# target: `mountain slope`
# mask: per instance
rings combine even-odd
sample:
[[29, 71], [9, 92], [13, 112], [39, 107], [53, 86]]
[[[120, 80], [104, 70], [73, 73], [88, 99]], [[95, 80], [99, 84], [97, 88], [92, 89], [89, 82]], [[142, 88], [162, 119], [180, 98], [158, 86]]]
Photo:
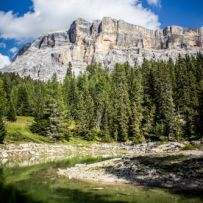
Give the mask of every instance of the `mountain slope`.
[[197, 29], [183, 29], [182, 27], [174, 26], [167, 27], [163, 30], [151, 30], [138, 26], [127, 23], [121, 20], [116, 20], [105, 16], [102, 21], [96, 20], [91, 23], [81, 19], [74, 21], [68, 31], [60, 31], [46, 34], [33, 41], [31, 44], [28, 44], [19, 51], [11, 65], [0, 71], [7, 72], [17, 72], [22, 76], [26, 76], [30, 75], [33, 79], [38, 79], [47, 81], [55, 72], [61, 82], [64, 78], [68, 67], [72, 67], [73, 72], [77, 75], [85, 70], [86, 66], [93, 63], [101, 63], [102, 66], [112, 69], [116, 63], [123, 63], [127, 61], [133, 66], [142, 64], [144, 59], [166, 60], [170, 57], [175, 60], [179, 54], [184, 55], [194, 55], [198, 52], [203, 52], [203, 28]]

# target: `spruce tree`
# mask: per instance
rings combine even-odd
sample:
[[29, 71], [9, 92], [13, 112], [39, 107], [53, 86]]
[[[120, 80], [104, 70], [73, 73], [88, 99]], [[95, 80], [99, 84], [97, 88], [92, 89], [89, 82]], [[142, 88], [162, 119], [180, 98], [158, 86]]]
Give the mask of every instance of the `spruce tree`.
[[114, 70], [110, 72], [99, 65], [94, 65], [88, 66], [86, 72], [76, 77], [72, 74], [72, 64], [69, 65], [64, 83], [59, 83], [55, 74], [49, 82], [35, 81], [28, 77], [22, 78], [17, 75], [10, 73], [0, 73], [0, 106], [1, 120], [7, 116], [9, 120], [14, 120], [15, 108], [18, 115], [34, 115], [34, 122], [32, 126], [32, 131], [48, 137], [52, 140], [57, 140], [69, 137], [74, 132], [86, 139], [97, 139], [109, 141], [113, 139], [119, 141], [125, 141], [129, 139], [136, 141], [151, 140], [170, 139], [168, 140], [194, 139], [201, 138], [203, 134], [203, 126], [202, 122], [203, 118], [203, 92], [202, 88], [203, 72], [203, 58], [201, 53], [194, 57], [179, 57], [175, 63], [171, 59], [167, 62], [160, 61], [158, 62], [144, 60], [143, 66], [138, 69], [130, 67], [128, 63], [116, 65]]
[[29, 98], [26, 86], [24, 85], [26, 84], [21, 84], [23, 85], [20, 85], [18, 89], [17, 100], [17, 114], [21, 116], [27, 116], [31, 115], [31, 108], [29, 100]]
[[78, 77], [77, 85], [78, 91], [78, 101], [77, 105], [78, 119], [77, 121], [79, 125], [78, 132], [80, 134], [84, 137], [91, 140], [94, 139], [95, 121], [94, 113], [95, 109], [94, 108], [94, 104], [93, 99], [90, 93], [89, 87], [89, 83], [86, 75], [84, 75]]
[[127, 141], [128, 137], [129, 122], [130, 106], [129, 96], [128, 89], [128, 81], [127, 81], [125, 65], [121, 65], [117, 64], [114, 69], [112, 77], [113, 77], [113, 106], [114, 110], [113, 117], [114, 115], [113, 122], [115, 136], [119, 137], [118, 138], [118, 141]]
[[79, 115], [78, 109], [79, 98], [79, 94], [77, 84], [77, 80], [74, 75], [73, 75], [71, 71], [67, 70], [67, 73], [64, 81], [63, 88], [63, 93], [64, 103], [68, 112], [69, 112], [70, 119], [74, 120], [78, 120], [80, 116]]
[[189, 57], [183, 58], [179, 56], [175, 67], [176, 75], [177, 80], [176, 80], [175, 101], [176, 106], [176, 110], [178, 114], [184, 121], [183, 131], [184, 135], [186, 135], [187, 139], [189, 139], [195, 136], [195, 130], [196, 126], [195, 121], [198, 114], [197, 110], [198, 106], [198, 84], [196, 74], [196, 68]]
[[139, 143], [144, 141], [144, 138], [142, 130], [143, 112], [143, 99], [144, 93], [142, 83], [142, 78], [141, 71], [139, 70], [135, 70], [131, 68], [131, 75], [130, 82], [131, 80], [130, 91], [130, 104], [131, 102], [130, 109], [130, 135], [135, 142]]
[[168, 140], [173, 139], [176, 137], [176, 133], [177, 129], [176, 122], [175, 107], [173, 98], [172, 83], [170, 77], [170, 70], [168, 70], [166, 65], [164, 62], [160, 62], [157, 64], [157, 68], [155, 74], [156, 74], [155, 89], [155, 94], [157, 106], [157, 116], [156, 114], [157, 120], [156, 132], [158, 137], [161, 136], [167, 136]]
[[0, 116], [0, 144], [2, 144], [6, 135], [6, 131], [4, 122], [3, 121], [1, 114]]
[[197, 138], [203, 138], [203, 78], [200, 82], [199, 91], [199, 106], [198, 110], [197, 123], [197, 136], [198, 134]]
[[47, 125], [45, 128], [45, 130], [47, 134], [46, 136], [50, 138], [49, 139], [56, 141], [57, 140], [63, 139], [65, 136], [65, 126], [63, 118], [63, 111], [62, 113], [59, 105], [57, 101], [52, 99], [49, 99], [46, 104], [45, 107], [45, 112], [44, 117], [45, 117], [47, 121]]
[[6, 109], [7, 105], [5, 104], [7, 104], [6, 93], [3, 86], [3, 82], [0, 78], [0, 117], [1, 115], [2, 117], [6, 114], [6, 110], [8, 109]]
[[10, 122], [15, 122], [17, 120], [16, 115], [16, 111], [13, 103], [10, 98], [9, 106], [7, 114], [7, 120], [12, 121]]
[[64, 109], [64, 104], [62, 94], [62, 90], [61, 85], [57, 80], [56, 74], [55, 76], [54, 74], [52, 78], [48, 83], [48, 87], [46, 95], [46, 100], [43, 107], [43, 112], [35, 116], [35, 119], [31, 128], [32, 132], [38, 133], [42, 135], [47, 136], [50, 140], [55, 141], [60, 140], [65, 138], [68, 139], [66, 124], [67, 121], [66, 112]]
[[143, 117], [142, 128], [143, 134], [145, 138], [150, 140], [154, 139], [154, 134], [153, 129], [154, 131], [156, 113], [155, 94], [155, 75], [153, 72], [154, 66], [154, 62], [150, 62], [146, 60], [144, 60], [142, 67], [142, 76], [144, 96], [143, 101]]

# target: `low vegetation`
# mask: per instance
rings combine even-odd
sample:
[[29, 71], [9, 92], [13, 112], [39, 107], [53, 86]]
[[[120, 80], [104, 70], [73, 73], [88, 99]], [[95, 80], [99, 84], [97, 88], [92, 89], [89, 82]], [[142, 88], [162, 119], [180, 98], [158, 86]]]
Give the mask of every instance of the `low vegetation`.
[[[31, 125], [32, 126], [34, 119], [34, 117], [22, 116], [17, 116], [15, 122], [5, 121], [4, 120], [5, 126], [4, 125], [6, 134], [4, 138], [4, 143], [23, 143], [27, 142], [44, 143], [53, 143], [53, 141], [49, 139], [45, 136], [42, 136], [38, 134], [34, 133], [30, 130]], [[65, 144], [67, 143], [73, 145], [73, 146], [76, 145], [80, 144], [85, 145], [96, 143], [96, 141], [89, 141], [82, 139], [78, 136], [79, 137], [76, 136], [72, 137], [68, 140], [68, 141], [64, 139], [59, 142]]]
[[28, 117], [18, 116], [16, 122], [14, 122], [6, 121], [5, 124], [7, 133], [4, 141], [7, 143], [12, 143], [31, 142], [41, 143], [45, 142], [49, 142], [51, 141], [47, 138], [31, 132], [30, 127], [31, 126], [33, 121], [33, 117]]

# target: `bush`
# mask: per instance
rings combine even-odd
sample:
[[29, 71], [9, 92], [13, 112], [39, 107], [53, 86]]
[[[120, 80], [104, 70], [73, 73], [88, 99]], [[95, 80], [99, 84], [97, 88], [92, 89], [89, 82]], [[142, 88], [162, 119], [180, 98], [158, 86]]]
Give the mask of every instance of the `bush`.
[[143, 135], [139, 135], [135, 137], [133, 141], [135, 145], [136, 144], [140, 144], [144, 142], [145, 142], [145, 137]]
[[183, 149], [184, 150], [189, 150], [200, 149], [201, 147], [201, 145], [188, 144], [184, 146]]
[[164, 136], [160, 136], [159, 139], [159, 141], [163, 142], [167, 142], [168, 141], [168, 137]]

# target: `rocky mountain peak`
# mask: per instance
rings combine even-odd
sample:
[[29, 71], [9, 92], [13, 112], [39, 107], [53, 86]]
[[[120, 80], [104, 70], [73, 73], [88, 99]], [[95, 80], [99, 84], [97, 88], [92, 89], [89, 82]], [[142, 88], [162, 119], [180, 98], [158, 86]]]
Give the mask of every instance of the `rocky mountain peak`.
[[22, 76], [26, 76], [30, 75], [33, 79], [38, 79], [47, 81], [55, 73], [57, 73], [59, 80], [63, 80], [65, 76], [67, 68], [71, 64], [74, 73], [77, 75], [81, 72], [85, 71], [86, 66], [93, 63], [99, 63], [103, 66], [112, 69], [116, 63], [123, 63], [127, 61], [133, 66], [141, 65], [144, 59], [167, 60], [171, 57], [174, 61], [179, 54], [184, 55], [194, 55], [198, 52], [203, 52], [203, 29], [187, 29], [177, 26], [169, 26], [162, 30], [152, 30], [139, 26], [130, 24], [122, 20], [117, 20], [110, 17], [105, 17], [101, 20], [96, 20], [92, 22], [89, 22], [81, 18], [79, 18], [72, 23], [69, 30], [60, 31], [44, 34], [32, 42], [21, 49], [16, 56], [14, 62], [8, 67], [1, 71], [16, 72]]

